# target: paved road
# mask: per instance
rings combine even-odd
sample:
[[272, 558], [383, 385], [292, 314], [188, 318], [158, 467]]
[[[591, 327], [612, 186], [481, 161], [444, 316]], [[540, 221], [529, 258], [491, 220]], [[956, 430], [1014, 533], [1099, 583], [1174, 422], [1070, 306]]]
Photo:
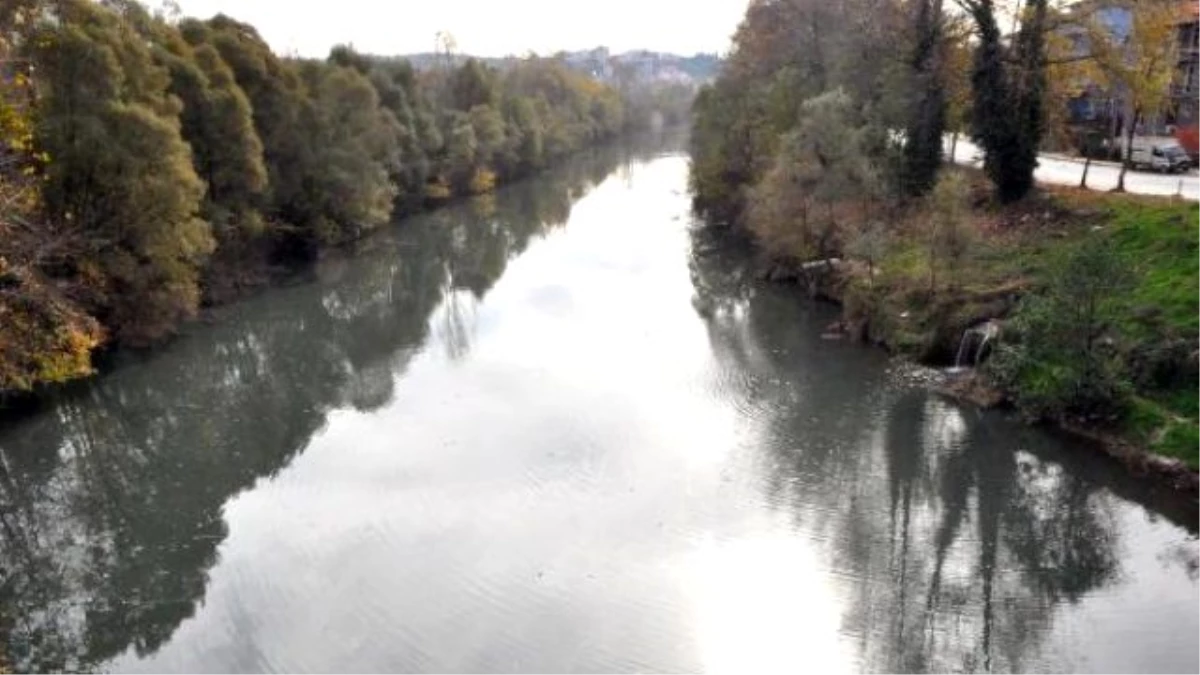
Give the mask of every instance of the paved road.
[[[1126, 190], [1132, 193], [1159, 195], [1179, 195], [1194, 201], [1200, 201], [1200, 176], [1195, 169], [1185, 174], [1163, 174], [1130, 169], [1126, 176]], [[1039, 165], [1034, 176], [1039, 182], [1075, 186], [1079, 184], [1084, 165], [1082, 160], [1060, 156], [1042, 154], [1039, 158]], [[1088, 188], [1095, 190], [1109, 190], [1116, 186], [1120, 167], [1118, 163], [1093, 161], [1088, 173]], [[982, 166], [982, 151], [967, 139], [960, 137], [956, 147], [954, 160], [962, 165]], [[947, 140], [946, 153], [950, 151], [950, 144]]]

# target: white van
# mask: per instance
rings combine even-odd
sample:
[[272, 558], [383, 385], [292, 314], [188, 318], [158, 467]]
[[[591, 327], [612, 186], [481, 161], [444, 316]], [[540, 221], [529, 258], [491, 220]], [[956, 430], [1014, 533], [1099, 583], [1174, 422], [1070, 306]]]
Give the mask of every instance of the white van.
[[1132, 151], [1129, 157], [1129, 164], [1131, 168], [1138, 168], [1170, 173], [1187, 171], [1191, 165], [1190, 157], [1176, 139], [1168, 137], [1134, 137], [1132, 147]]

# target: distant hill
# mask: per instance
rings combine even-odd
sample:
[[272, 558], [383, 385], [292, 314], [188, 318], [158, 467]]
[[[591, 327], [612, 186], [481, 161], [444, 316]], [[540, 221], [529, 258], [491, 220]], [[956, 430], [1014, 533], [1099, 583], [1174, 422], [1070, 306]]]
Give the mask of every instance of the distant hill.
[[[639, 50], [613, 54], [604, 46], [588, 50], [556, 53], [547, 57], [561, 60], [569, 67], [587, 73], [600, 81], [615, 82], [622, 79], [643, 82], [659, 82], [698, 85], [715, 78], [721, 62], [716, 54], [700, 53], [690, 56], [644, 50]], [[472, 57], [489, 66], [502, 70], [523, 58], [518, 56], [498, 57], [474, 57], [463, 54], [442, 54], [424, 52], [394, 57], [408, 60], [418, 69], [428, 69], [442, 64], [459, 65]]]

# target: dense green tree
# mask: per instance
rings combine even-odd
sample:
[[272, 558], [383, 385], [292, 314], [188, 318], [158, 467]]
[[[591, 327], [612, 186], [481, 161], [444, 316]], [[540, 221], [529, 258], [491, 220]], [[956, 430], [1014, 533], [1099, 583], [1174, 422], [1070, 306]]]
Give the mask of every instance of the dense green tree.
[[501, 83], [502, 90], [513, 96], [530, 100], [541, 129], [542, 152], [546, 160], [558, 158], [583, 146], [611, 136], [625, 127], [620, 100], [616, 92], [552, 59], [529, 58], [519, 63], [507, 72]]
[[123, 17], [153, 44], [152, 53], [156, 62], [165, 67], [170, 77], [169, 92], [180, 99], [182, 109], [179, 115], [182, 133], [192, 150], [194, 168], [206, 187], [202, 213], [212, 226], [220, 246], [236, 247], [264, 231], [264, 221], [261, 212], [267, 181], [262, 144], [254, 127], [250, 103], [220, 55], [210, 44], [190, 45], [175, 27], [158, 18], [153, 18], [139, 3], [120, 4]]
[[126, 342], [143, 342], [160, 338], [198, 306], [200, 266], [214, 245], [209, 225], [198, 216], [205, 187], [192, 168], [191, 154], [179, 131], [180, 100], [169, 94], [170, 74], [154, 61], [145, 43], [114, 13], [84, 0], [66, 0], [57, 4], [54, 19], [43, 24], [30, 42], [42, 92], [38, 113], [37, 143], [50, 155], [43, 195], [49, 217], [72, 228], [83, 243], [80, 253], [60, 272], [76, 274], [88, 281], [85, 304]]
[[504, 167], [497, 165], [501, 162], [506, 162], [504, 155], [506, 140], [505, 122], [499, 111], [488, 105], [477, 105], [470, 109], [468, 116], [477, 144], [476, 160], [479, 166], [495, 170]]
[[478, 151], [478, 141], [470, 117], [458, 111], [452, 111], [447, 115], [446, 156], [446, 178], [456, 192], [463, 193], [467, 192], [475, 170]]
[[689, 180], [696, 209], [716, 222], [730, 224], [741, 216], [744, 189], [756, 180], [759, 161], [754, 144], [755, 131], [762, 128], [762, 109], [738, 91], [737, 83], [720, 80], [715, 84], [700, 91], [694, 104], [694, 118], [691, 142], [692, 167]]
[[257, 212], [267, 185], [267, 174], [263, 156], [263, 146], [253, 125], [252, 111], [248, 99], [237, 84], [231, 71], [211, 45], [200, 45], [192, 51], [195, 64], [208, 80], [208, 91], [190, 109], [186, 103], [183, 118], [185, 136], [194, 149], [197, 171], [208, 184], [207, 196], [213, 212], [210, 220], [222, 229], [232, 227], [253, 235], [261, 226], [261, 215]]
[[1025, 410], [1047, 416], [1066, 414], [1106, 416], [1122, 412], [1129, 404], [1130, 380], [1127, 364], [1113, 347], [1120, 298], [1124, 297], [1133, 281], [1130, 273], [1109, 242], [1094, 238], [1079, 243], [1050, 265], [1046, 293], [1027, 299], [1014, 317], [1013, 331], [1019, 339], [1005, 343], [990, 369], [1012, 391]]
[[269, 184], [266, 212], [269, 219], [290, 225], [305, 226], [316, 218], [309, 210], [309, 184], [316, 168], [307, 135], [314, 115], [305, 87], [294, 67], [275, 56], [253, 28], [221, 15], [206, 22], [189, 19], [180, 23], [180, 30], [185, 39], [194, 46], [208, 44], [218, 52], [249, 101], [253, 114], [254, 127], [262, 143]]
[[[786, 135], [800, 124], [802, 103], [827, 92], [840, 89], [848, 98], [857, 121], [883, 130], [906, 127], [905, 106], [890, 99], [905, 99], [911, 94], [893, 84], [902, 63], [896, 57], [911, 32], [911, 23], [893, 0], [848, 0], [839, 4], [812, 0], [756, 0], [750, 4], [717, 80], [699, 92], [693, 105], [692, 162], [691, 185], [695, 207], [716, 223], [739, 223], [744, 221], [747, 191], [776, 166], [777, 155]], [[860, 146], [880, 167], [891, 169], [887, 135], [876, 133], [877, 140]]]
[[1008, 49], [1001, 34], [992, 0], [959, 0], [974, 22], [978, 37], [971, 77], [973, 100], [971, 120], [972, 136], [985, 152], [984, 170], [996, 187], [997, 196], [1004, 202], [1014, 201], [1024, 196], [1033, 187], [1033, 172], [1037, 164], [1037, 153], [1044, 127], [1042, 103], [1045, 87], [1045, 34], [1047, 22], [1047, 0], [1031, 0], [1024, 9], [1020, 29], [1016, 36], [1014, 49]]
[[396, 123], [396, 150], [398, 163], [391, 165], [392, 179], [397, 191], [397, 207], [403, 212], [419, 208], [424, 197], [425, 185], [432, 171], [431, 162], [428, 154], [429, 146], [440, 147], [440, 133], [430, 140], [426, 135], [437, 129], [422, 117], [423, 96], [417, 89], [413, 70], [407, 61], [389, 61], [373, 64], [369, 72], [371, 83], [377, 93], [381, 106], [390, 112]]
[[312, 62], [304, 65], [304, 77], [314, 95], [311, 144], [315, 168], [308, 184], [310, 221], [304, 224], [319, 245], [344, 242], [388, 221], [396, 191], [388, 175], [396, 168], [398, 124], [390, 113], [380, 107], [377, 95], [369, 80], [354, 69]]
[[751, 190], [748, 219], [751, 231], [774, 251], [801, 258], [827, 258], [831, 254], [842, 215], [836, 207], [847, 199], [864, 197], [875, 189], [875, 177], [863, 149], [867, 132], [847, 93], [839, 89], [812, 98], [802, 104], [800, 112], [801, 120], [794, 130], [785, 135], [772, 166]]
[[1001, 195], [1006, 198], [1024, 196], [1033, 186], [1033, 174], [1038, 164], [1038, 153], [1046, 127], [1044, 104], [1047, 86], [1046, 63], [1046, 37], [1049, 29], [1048, 0], [1028, 0], [1024, 7], [1022, 22], [1016, 40], [1017, 71], [1015, 75], [1017, 96], [1016, 117], [1018, 149], [1014, 170], [1015, 176], [1013, 188]]
[[545, 153], [544, 142], [544, 131], [541, 120], [532, 101], [528, 97], [511, 96], [506, 99], [505, 108], [508, 147], [506, 151], [509, 157], [513, 175], [523, 175], [543, 167]]
[[496, 104], [498, 98], [494, 74], [475, 59], [468, 59], [462, 66], [455, 70], [450, 81], [450, 106], [457, 110], [468, 111], [474, 107], [483, 105], [492, 106]]
[[933, 188], [941, 162], [946, 113], [946, 106], [941, 73], [944, 55], [941, 0], [918, 0], [915, 17], [914, 44], [910, 65], [913, 75], [911, 83], [913, 98], [904, 147], [903, 189], [907, 195], [922, 196]]
[[351, 45], [337, 45], [331, 49], [328, 61], [332, 64], [353, 69], [363, 75], [368, 75], [373, 68], [371, 60], [353, 49]]

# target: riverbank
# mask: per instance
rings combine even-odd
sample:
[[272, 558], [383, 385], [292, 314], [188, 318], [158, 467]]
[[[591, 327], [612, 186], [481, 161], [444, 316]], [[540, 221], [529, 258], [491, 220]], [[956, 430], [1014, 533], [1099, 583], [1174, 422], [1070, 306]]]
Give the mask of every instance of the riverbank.
[[[1198, 467], [1197, 362], [1198, 210], [1196, 204], [1167, 198], [1092, 193], [1068, 188], [1048, 188], [1012, 207], [997, 207], [988, 200], [982, 176], [965, 170], [972, 183], [972, 205], [965, 219], [967, 250], [952, 264], [932, 264], [927, 213], [918, 208], [901, 214], [872, 265], [857, 259], [802, 271], [797, 263], [772, 262], [763, 274], [770, 279], [805, 281], [811, 293], [841, 304], [844, 318], [830, 331], [877, 344], [890, 351], [935, 366], [971, 366], [945, 392], [985, 406], [1014, 405], [1032, 421], [1049, 424], [1090, 440], [1135, 470], [1160, 476], [1174, 486], [1196, 492]], [[1031, 336], [1054, 301], [1062, 344], [1029, 357]], [[1102, 251], [1112, 269], [1092, 269], [1099, 279], [1082, 278], [1076, 252], [1090, 248]], [[1066, 325], [1074, 305], [1092, 303], [1097, 309], [1087, 325]], [[1079, 365], [1068, 331], [1095, 347], [1095, 357]], [[1072, 301], [1064, 285], [1085, 287], [1094, 282], [1098, 289], [1086, 303]], [[1078, 368], [1104, 384], [1103, 396], [1075, 381]], [[982, 326], [994, 333], [989, 344], [967, 331]], [[1106, 279], [1124, 279], [1110, 294], [1099, 291]], [[1063, 282], [1068, 267], [1078, 283]]]
[[[112, 346], [151, 348], [172, 337], [207, 304], [219, 304], [396, 221], [397, 217], [457, 198], [480, 196], [548, 167], [572, 153], [654, 123], [655, 102], [646, 105], [558, 59], [520, 58], [501, 71], [469, 57], [459, 65], [421, 72], [405, 59], [359, 53], [347, 45], [335, 45], [324, 60], [275, 53], [252, 26], [223, 15], [206, 20], [155, 15], [136, 3], [113, 6], [74, 0], [25, 8], [0, 46], [0, 61], [16, 65], [0, 82], [0, 391], [26, 391], [91, 375], [94, 353]], [[97, 66], [87, 54], [122, 54]]]
[[[11, 265], [0, 254], [0, 416], [22, 413], [36, 407], [42, 399], [63, 388], [74, 386], [101, 375], [125, 353], [149, 353], [161, 348], [173, 335], [146, 345], [122, 344], [103, 323], [85, 311], [85, 290], [77, 280], [53, 280], [27, 265]], [[190, 324], [218, 322], [222, 308], [300, 278], [330, 255], [340, 256], [357, 249], [384, 228], [362, 231], [358, 237], [318, 250], [311, 256], [280, 257], [271, 241], [264, 238], [257, 245], [213, 258], [202, 286], [203, 300], [194, 316], [180, 325], [182, 331]], [[581, 149], [532, 174], [493, 187], [497, 190], [508, 189], [575, 165], [586, 166], [598, 162], [606, 168], [649, 139], [657, 143], [680, 132], [672, 129], [654, 131], [633, 129], [618, 136]], [[461, 195], [426, 200], [417, 208], [411, 206], [394, 217], [393, 223], [467, 204], [485, 204], [496, 197], [494, 191], [481, 195]], [[570, 172], [572, 190], [588, 179]], [[558, 203], [568, 198], [566, 186]], [[0, 221], [0, 241], [6, 231]]]

